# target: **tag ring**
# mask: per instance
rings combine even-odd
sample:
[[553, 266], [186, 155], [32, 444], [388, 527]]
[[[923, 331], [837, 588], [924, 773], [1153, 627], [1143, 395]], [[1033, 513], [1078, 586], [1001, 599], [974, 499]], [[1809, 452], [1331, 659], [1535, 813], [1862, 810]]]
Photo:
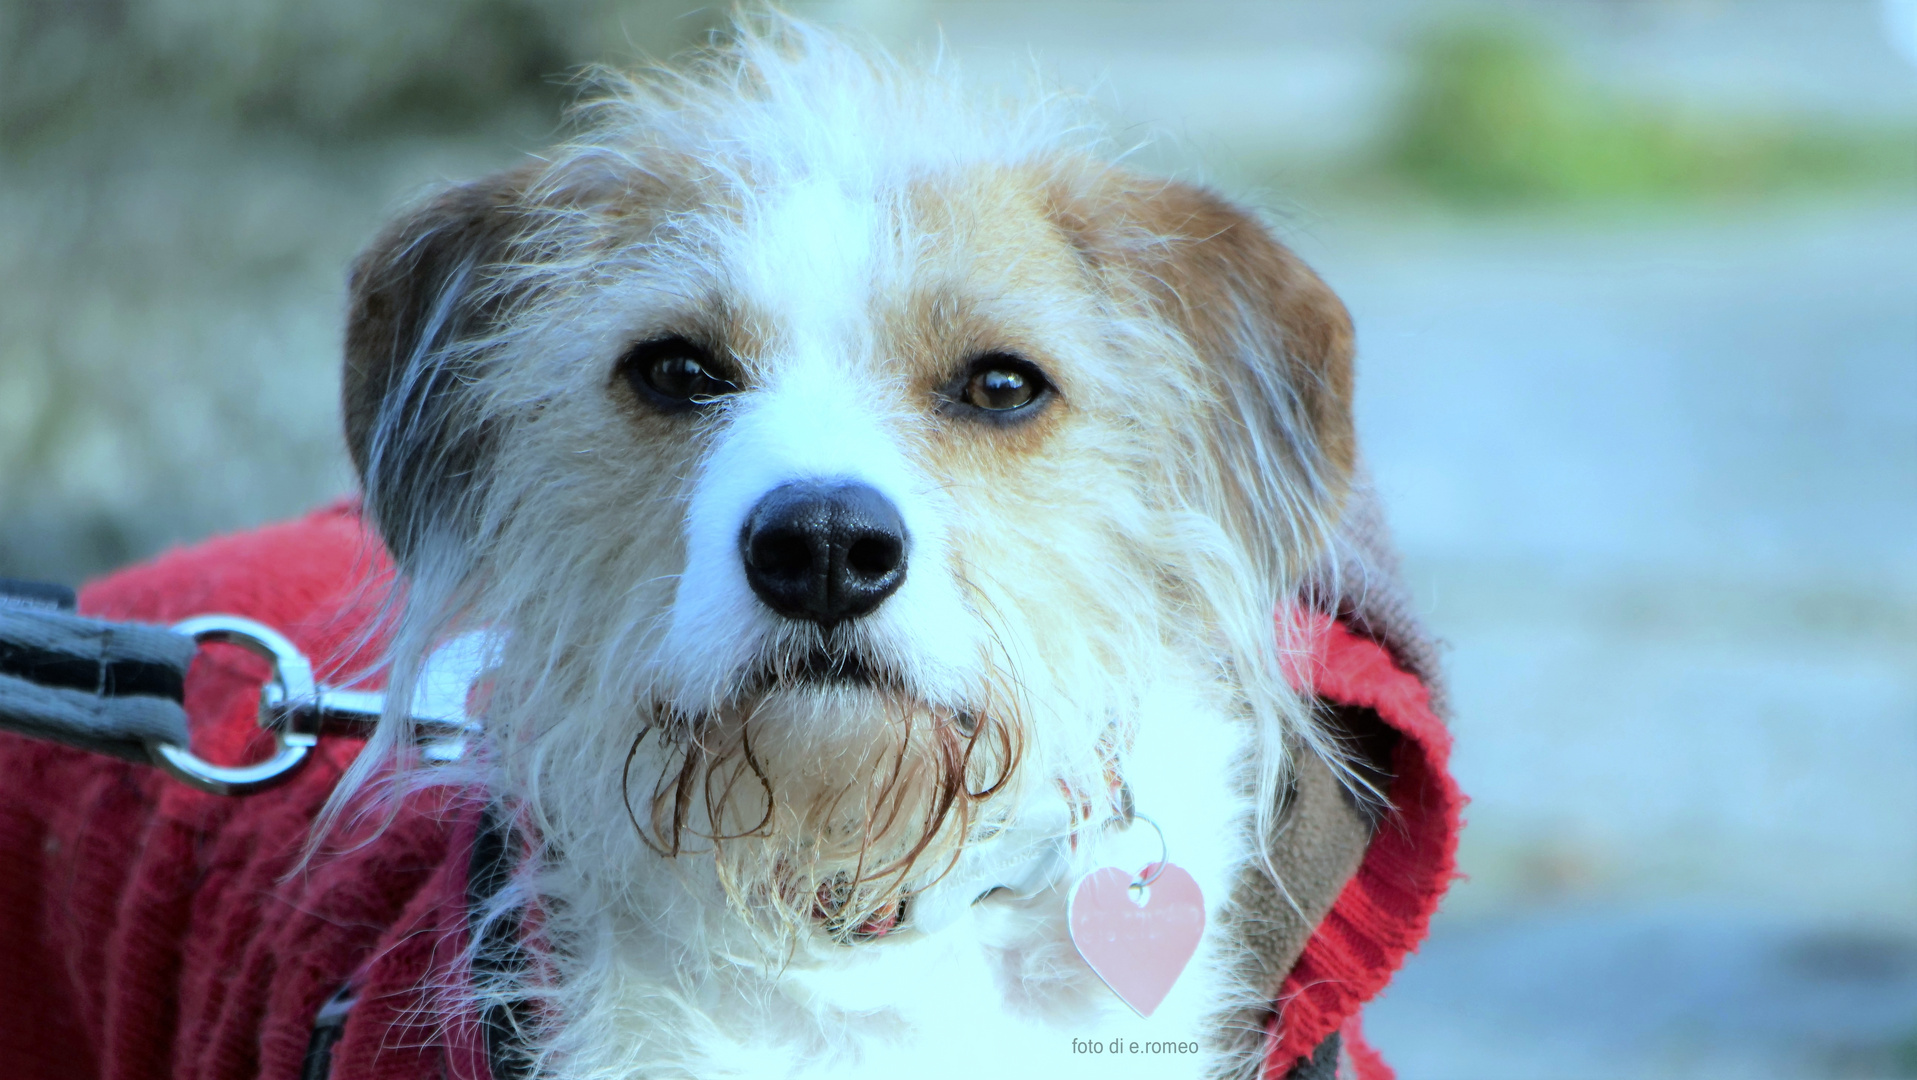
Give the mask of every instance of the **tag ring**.
[[1140, 889], [1148, 887], [1162, 875], [1168, 863], [1168, 845], [1162, 829], [1151, 817], [1134, 811], [1132, 815], [1133, 819], [1143, 821], [1152, 827], [1157, 834], [1161, 845], [1161, 855], [1159, 860], [1151, 866], [1151, 876], [1132, 882], [1131, 888]]

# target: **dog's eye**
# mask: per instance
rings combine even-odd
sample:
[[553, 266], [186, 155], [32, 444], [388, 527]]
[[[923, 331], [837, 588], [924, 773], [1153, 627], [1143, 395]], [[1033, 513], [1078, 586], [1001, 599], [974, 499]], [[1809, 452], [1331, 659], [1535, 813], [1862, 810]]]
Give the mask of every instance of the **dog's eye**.
[[640, 395], [668, 408], [705, 405], [738, 390], [737, 385], [719, 373], [717, 364], [706, 350], [685, 338], [675, 336], [635, 345], [620, 361], [620, 371]]
[[973, 361], [958, 396], [967, 405], [992, 413], [1004, 414], [1027, 408], [1045, 394], [1050, 384], [1036, 366], [1021, 358], [1007, 354], [988, 354]]

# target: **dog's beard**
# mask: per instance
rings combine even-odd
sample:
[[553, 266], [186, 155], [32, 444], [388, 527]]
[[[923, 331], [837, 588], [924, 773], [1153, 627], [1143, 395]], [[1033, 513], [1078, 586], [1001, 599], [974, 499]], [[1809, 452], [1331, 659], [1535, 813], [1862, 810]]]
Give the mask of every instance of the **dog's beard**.
[[987, 802], [1009, 784], [1026, 740], [1008, 696], [984, 688], [972, 705], [953, 707], [929, 703], [896, 671], [860, 652], [810, 647], [770, 654], [740, 674], [734, 698], [693, 716], [660, 705], [631, 743], [622, 780], [627, 810], [646, 845], [667, 857], [710, 856], [731, 906], [756, 926], [787, 940], [814, 933], [846, 942], [881, 935], [903, 918], [911, 893], [933, 883], [954, 863]]

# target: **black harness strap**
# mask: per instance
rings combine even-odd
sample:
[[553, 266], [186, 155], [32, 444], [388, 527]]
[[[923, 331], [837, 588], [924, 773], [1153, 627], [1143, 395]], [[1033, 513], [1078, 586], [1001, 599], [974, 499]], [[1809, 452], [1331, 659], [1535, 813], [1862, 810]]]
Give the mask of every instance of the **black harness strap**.
[[[521, 939], [525, 912], [519, 907], [486, 921], [486, 912], [493, 898], [509, 885], [514, 869], [514, 855], [519, 846], [519, 836], [510, 818], [495, 801], [486, 806], [473, 847], [467, 894], [469, 931], [478, 935], [471, 973], [481, 992], [506, 990], [524, 974], [531, 956]], [[522, 998], [501, 999], [491, 994], [480, 1018], [492, 1080], [528, 1080], [532, 1075], [532, 1061], [525, 1044], [533, 1023], [532, 1003]]]
[[316, 1016], [300, 1075], [300, 1080], [330, 1080], [333, 1048], [343, 1038], [346, 1022], [353, 1007], [357, 1002], [357, 991], [353, 983], [349, 982], [338, 990], [321, 1008]]
[[[473, 845], [466, 896], [468, 930], [479, 935], [471, 974], [482, 991], [510, 986], [529, 964], [529, 952], [521, 942], [523, 912], [516, 909], [486, 923], [484, 914], [492, 898], [510, 883], [518, 834], [496, 803], [487, 804]], [[522, 999], [494, 1000], [483, 1007], [480, 1022], [490, 1080], [531, 1080], [532, 1063], [524, 1043], [532, 1018], [531, 1003]], [[315, 1018], [300, 1080], [329, 1080], [333, 1050], [343, 1036], [348, 1017], [357, 1000], [357, 987], [349, 981], [322, 1006]]]
[[1334, 1030], [1319, 1045], [1310, 1057], [1299, 1061], [1287, 1072], [1285, 1080], [1341, 1080], [1339, 1069], [1344, 1056], [1342, 1052], [1342, 1040], [1339, 1032]]

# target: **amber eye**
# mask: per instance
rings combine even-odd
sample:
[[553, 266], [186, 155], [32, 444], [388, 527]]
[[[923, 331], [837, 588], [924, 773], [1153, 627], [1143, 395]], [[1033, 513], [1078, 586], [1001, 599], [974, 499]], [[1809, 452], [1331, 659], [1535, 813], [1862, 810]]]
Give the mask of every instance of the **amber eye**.
[[738, 386], [721, 374], [717, 364], [708, 351], [685, 338], [674, 336], [633, 346], [620, 361], [620, 371], [640, 396], [668, 409], [709, 405], [722, 396], [738, 391]]
[[1008, 354], [996, 353], [978, 357], [970, 365], [962, 387], [957, 396], [965, 404], [988, 413], [1003, 415], [1029, 408], [1046, 393], [1050, 385], [1038, 368], [1027, 360]]

